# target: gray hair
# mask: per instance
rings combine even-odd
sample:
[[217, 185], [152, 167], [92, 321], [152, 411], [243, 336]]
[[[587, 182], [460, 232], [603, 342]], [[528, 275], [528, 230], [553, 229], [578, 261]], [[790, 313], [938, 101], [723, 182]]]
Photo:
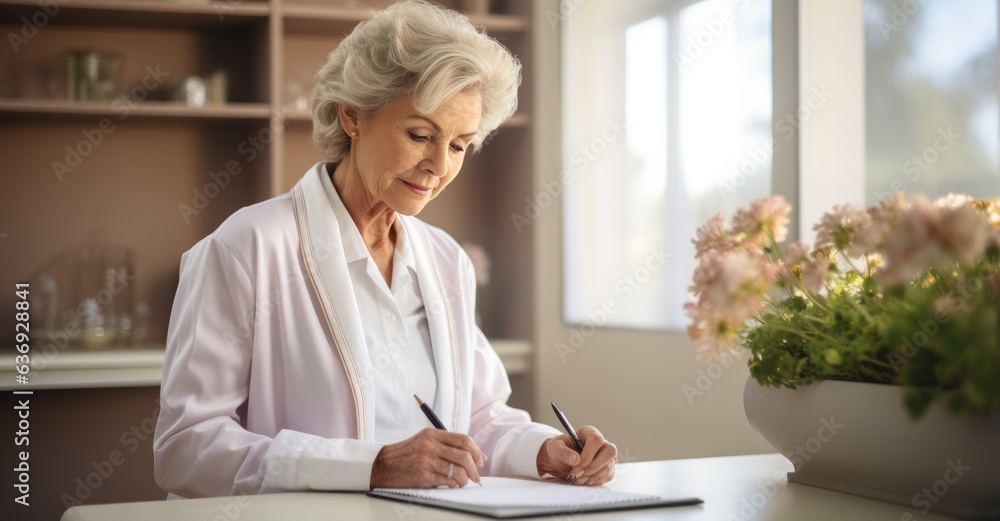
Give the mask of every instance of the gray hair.
[[473, 151], [478, 151], [484, 142], [517, 109], [517, 89], [521, 81], [521, 64], [509, 51], [494, 39], [482, 33], [462, 14], [419, 0], [409, 0], [396, 3], [362, 22], [330, 54], [327, 62], [317, 74], [313, 91], [313, 141], [329, 161], [340, 161], [350, 149], [350, 139], [340, 124], [338, 110], [343, 105], [365, 115], [371, 115], [404, 96], [409, 96], [416, 109], [423, 114], [433, 113], [460, 91], [473, 90], [481, 94], [482, 112], [477, 133], [472, 141]]

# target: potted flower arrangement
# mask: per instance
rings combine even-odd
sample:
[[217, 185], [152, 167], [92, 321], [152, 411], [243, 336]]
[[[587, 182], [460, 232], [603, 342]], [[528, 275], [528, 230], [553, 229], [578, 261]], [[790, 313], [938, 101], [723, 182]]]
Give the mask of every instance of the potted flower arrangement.
[[712, 361], [727, 351], [748, 350], [750, 375], [743, 398], [752, 427], [795, 465], [789, 480], [912, 506], [915, 512], [933, 510], [971, 518], [1000, 517], [1000, 335], [1000, 202], [953, 195], [932, 202], [918, 195], [909, 202], [900, 193], [865, 210], [855, 205], [837, 205], [815, 225], [816, 244], [786, 243], [790, 206], [780, 195], [755, 201], [735, 214], [729, 227], [720, 213], [701, 226], [694, 240], [698, 265], [693, 275], [692, 300], [685, 306], [691, 319], [688, 334], [699, 346], [699, 356]]

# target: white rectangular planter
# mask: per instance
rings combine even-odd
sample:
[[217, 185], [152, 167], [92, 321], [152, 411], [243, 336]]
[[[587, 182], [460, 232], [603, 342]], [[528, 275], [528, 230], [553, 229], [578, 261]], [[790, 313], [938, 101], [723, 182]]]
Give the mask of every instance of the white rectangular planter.
[[1000, 414], [978, 417], [957, 418], [949, 414], [939, 402], [935, 403], [924, 417], [915, 422], [906, 415], [901, 388], [897, 386], [837, 381], [820, 381], [794, 390], [761, 387], [751, 377], [744, 388], [744, 406], [751, 425], [768, 443], [792, 462], [796, 470], [788, 474], [788, 482], [809, 485], [913, 507], [913, 520], [928, 510], [970, 519], [1000, 518]]

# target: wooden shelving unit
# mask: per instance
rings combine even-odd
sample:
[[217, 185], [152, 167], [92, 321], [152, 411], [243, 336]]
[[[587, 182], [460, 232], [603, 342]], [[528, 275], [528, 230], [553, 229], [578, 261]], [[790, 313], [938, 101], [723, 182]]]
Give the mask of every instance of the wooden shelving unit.
[[[140, 427], [150, 433], [155, 423], [164, 343], [182, 255], [238, 209], [286, 192], [308, 167], [321, 159], [311, 141], [311, 119], [298, 96], [309, 93], [313, 76], [343, 37], [384, 2], [357, 3], [359, 8], [335, 8], [332, 0], [227, 0], [200, 4], [159, 0], [60, 0], [57, 13], [45, 13], [37, 0], [0, 0], [0, 34], [24, 35], [26, 41], [0, 49], [0, 288], [0, 330], [14, 332], [14, 283], [32, 281], [45, 266], [71, 249], [95, 242], [130, 246], [134, 252], [133, 300], [147, 303], [152, 313], [145, 349], [87, 353], [39, 332], [31, 336], [36, 365], [32, 373], [32, 518], [58, 519], [67, 496], [113, 451], [125, 452], [121, 434]], [[493, 0], [492, 15], [473, 18], [522, 59], [524, 71], [519, 111], [480, 153], [467, 158], [462, 174], [420, 216], [450, 233], [461, 243], [476, 242], [492, 257], [491, 284], [478, 290], [478, 305], [486, 333], [493, 341], [513, 380], [512, 406], [531, 406], [531, 347], [526, 339], [533, 338], [533, 234], [517, 232], [509, 216], [524, 212], [525, 200], [532, 196], [532, 80], [531, 0]], [[81, 48], [123, 55], [123, 85], [130, 95], [126, 117], [114, 104], [66, 102], [63, 53]], [[85, 503], [160, 500], [165, 494], [153, 483], [151, 437], [145, 435], [135, 452]], [[185, 77], [222, 71], [228, 76], [227, 104], [194, 108], [175, 101], [175, 90]], [[0, 345], [0, 391], [16, 387], [12, 348]], [[58, 284], [62, 308], [72, 310], [85, 297], [70, 278]], [[220, 185], [218, 173], [234, 166], [239, 171]], [[164, 81], [149, 82], [150, 69], [163, 72]], [[25, 30], [24, 19], [45, 22]], [[183, 206], [196, 208], [194, 215], [181, 212]], [[457, 0], [441, 0], [448, 7], [457, 7]], [[40, 284], [33, 284], [33, 297], [41, 294]], [[42, 321], [33, 303], [33, 321]]]
[[271, 13], [271, 4], [265, 1], [183, 3], [149, 0], [76, 0], [64, 3], [60, 1], [58, 11], [44, 17], [35, 14], [41, 10], [39, 2], [30, 0], [5, 0], [0, 5], [0, 21], [19, 20], [23, 17], [32, 20], [35, 15], [47, 25], [81, 26], [166, 27], [189, 26], [202, 27], [245, 23], [252, 20], [266, 19]]
[[[136, 299], [149, 303], [154, 313], [151, 338], [164, 339], [181, 255], [239, 208], [286, 192], [311, 165], [322, 159], [312, 144], [310, 111], [294, 108], [310, 90], [313, 76], [342, 38], [384, 4], [382, 0], [352, 3], [357, 7], [344, 7], [317, 0], [170, 1], [166, 0], [73, 0], [52, 13], [43, 11], [37, 0], [0, 0], [0, 31], [22, 35], [24, 19], [44, 21], [21, 45], [0, 51], [0, 176], [5, 184], [0, 196], [0, 221], [4, 227], [3, 250], [5, 283], [31, 279], [39, 268], [65, 248], [96, 240], [131, 246], [136, 253]], [[505, 124], [482, 153], [469, 157], [460, 177], [420, 217], [449, 231], [458, 241], [480, 244], [493, 258], [492, 286], [480, 289], [479, 307], [490, 337], [532, 339], [532, 243], [530, 234], [517, 234], [509, 215], [523, 211], [524, 199], [532, 195], [531, 87], [530, 66], [532, 56], [530, 0], [494, 0], [490, 14], [470, 17], [474, 23], [495, 35], [519, 57], [526, 67], [519, 112]], [[124, 55], [123, 81], [126, 92], [142, 84], [149, 67], [168, 72], [167, 80], [142, 93], [144, 100], [130, 99], [127, 117], [111, 103], [65, 102], [62, 53], [81, 48]], [[189, 75], [206, 75], [225, 70], [230, 85], [227, 104], [190, 108], [173, 99], [178, 84]], [[242, 172], [205, 207], [186, 219], [177, 208], [191, 204], [210, 178], [235, 160]], [[108, 117], [116, 127], [96, 144], [80, 144]], [[65, 164], [74, 151], [87, 153], [70, 174], [54, 175], [54, 163]], [[12, 314], [0, 315], [0, 327], [12, 326]], [[13, 309], [10, 295], [2, 295], [0, 306]], [[457, 0], [441, 0], [446, 7], [457, 8]]]
[[0, 99], [0, 113], [31, 115], [41, 114], [69, 116], [109, 116], [120, 117], [128, 110], [128, 117], [141, 117], [195, 119], [267, 120], [270, 116], [270, 108], [267, 104], [257, 103], [234, 103], [222, 105], [213, 105], [202, 107], [189, 107], [179, 102], [147, 101], [133, 107], [113, 106], [109, 103], [97, 102], [72, 102], [47, 99]]

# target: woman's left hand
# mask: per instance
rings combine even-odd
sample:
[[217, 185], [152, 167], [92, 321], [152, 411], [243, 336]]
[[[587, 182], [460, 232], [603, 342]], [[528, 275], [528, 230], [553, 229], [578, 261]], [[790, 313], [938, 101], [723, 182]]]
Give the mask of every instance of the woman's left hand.
[[584, 426], [576, 431], [584, 445], [584, 450], [578, 454], [575, 442], [567, 435], [556, 436], [545, 441], [540, 449], [536, 460], [539, 476], [547, 474], [564, 478], [577, 485], [600, 486], [614, 479], [617, 460], [617, 447], [605, 439], [598, 429], [592, 426]]

